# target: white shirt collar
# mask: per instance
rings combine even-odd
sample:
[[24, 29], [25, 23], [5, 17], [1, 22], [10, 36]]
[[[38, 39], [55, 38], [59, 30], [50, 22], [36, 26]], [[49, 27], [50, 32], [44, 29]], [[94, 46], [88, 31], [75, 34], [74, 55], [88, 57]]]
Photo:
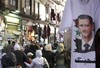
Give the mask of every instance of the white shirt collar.
[[[92, 37], [92, 38], [87, 44], [91, 45], [90, 46], [89, 48], [92, 46], [94, 37]], [[84, 44], [86, 43], [82, 38], [82, 50], [84, 50], [85, 49]]]

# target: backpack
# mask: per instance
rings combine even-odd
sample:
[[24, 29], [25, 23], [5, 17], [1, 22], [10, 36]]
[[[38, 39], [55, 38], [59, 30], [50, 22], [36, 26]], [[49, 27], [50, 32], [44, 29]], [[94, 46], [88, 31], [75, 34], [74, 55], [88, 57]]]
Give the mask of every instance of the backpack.
[[1, 63], [3, 68], [10, 66], [12, 67], [16, 66], [16, 57], [14, 53], [10, 52], [11, 53], [6, 53], [6, 55], [2, 56]]

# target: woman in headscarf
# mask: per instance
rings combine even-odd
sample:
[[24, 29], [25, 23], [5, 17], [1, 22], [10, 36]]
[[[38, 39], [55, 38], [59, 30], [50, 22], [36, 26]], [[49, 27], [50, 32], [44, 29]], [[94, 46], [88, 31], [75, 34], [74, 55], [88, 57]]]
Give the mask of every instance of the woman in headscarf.
[[48, 67], [49, 68], [49, 65], [46, 59], [47, 58], [42, 57], [42, 53], [41, 50], [37, 50], [36, 53], [36, 58], [33, 59], [31, 64], [29, 64], [26, 62], [25, 61], [26, 66], [28, 66], [30, 68], [34, 67], [35, 68], [43, 68], [43, 66], [45, 63]]
[[69, 67], [70, 63], [70, 53], [67, 51], [66, 51], [63, 43], [59, 43], [57, 47], [57, 51], [55, 53], [55, 58], [56, 68], [71, 68]]

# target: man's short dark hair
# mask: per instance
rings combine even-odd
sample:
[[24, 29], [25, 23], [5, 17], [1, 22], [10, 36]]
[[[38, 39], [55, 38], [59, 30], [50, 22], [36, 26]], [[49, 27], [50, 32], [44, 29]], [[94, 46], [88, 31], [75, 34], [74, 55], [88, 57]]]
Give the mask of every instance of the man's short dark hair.
[[83, 14], [78, 16], [78, 20], [81, 19], [89, 19], [91, 24], [94, 24], [93, 21], [92, 17], [88, 15]]

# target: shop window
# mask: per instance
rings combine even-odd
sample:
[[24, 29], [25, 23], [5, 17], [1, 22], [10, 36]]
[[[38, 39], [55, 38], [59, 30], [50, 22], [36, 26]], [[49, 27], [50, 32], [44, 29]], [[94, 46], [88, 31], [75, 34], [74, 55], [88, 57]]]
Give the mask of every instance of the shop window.
[[18, 0], [10, 0], [9, 3], [10, 6], [12, 6], [12, 8], [18, 9]]
[[31, 10], [32, 0], [25, 0], [25, 9], [24, 10], [25, 14], [30, 15], [31, 15]]

